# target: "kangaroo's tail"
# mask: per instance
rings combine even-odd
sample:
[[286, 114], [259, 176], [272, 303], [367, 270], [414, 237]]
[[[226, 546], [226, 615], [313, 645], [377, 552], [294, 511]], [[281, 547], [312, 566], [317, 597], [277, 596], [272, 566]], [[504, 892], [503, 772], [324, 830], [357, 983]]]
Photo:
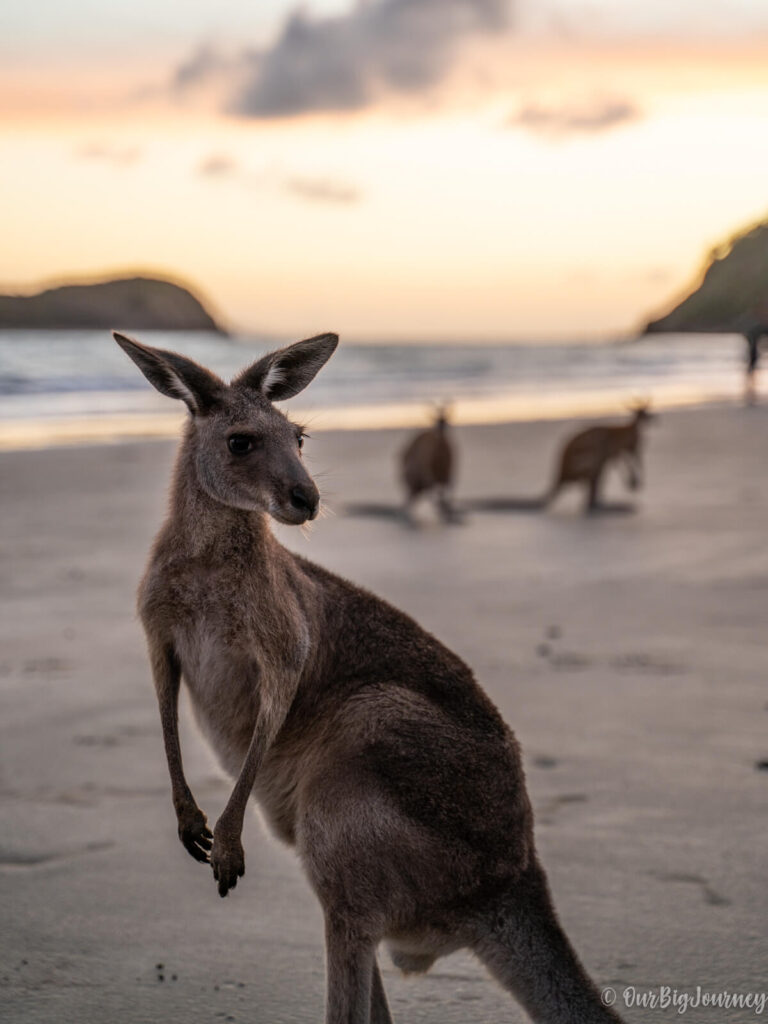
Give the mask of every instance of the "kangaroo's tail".
[[516, 997], [536, 1024], [615, 1024], [622, 1019], [606, 1004], [580, 962], [557, 918], [543, 869], [535, 862], [520, 880], [507, 890], [483, 917], [474, 950], [497, 980]]

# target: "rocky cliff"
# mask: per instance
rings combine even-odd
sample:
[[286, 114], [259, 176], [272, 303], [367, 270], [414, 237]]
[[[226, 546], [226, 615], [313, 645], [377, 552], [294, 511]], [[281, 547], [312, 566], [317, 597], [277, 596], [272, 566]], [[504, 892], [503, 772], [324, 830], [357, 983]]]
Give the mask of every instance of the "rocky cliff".
[[72, 284], [49, 289], [33, 295], [0, 295], [0, 328], [53, 329], [111, 329], [205, 330], [225, 333], [200, 302], [187, 288], [166, 280], [142, 277], [134, 277], [87, 284]]
[[740, 332], [754, 323], [768, 321], [768, 220], [752, 226], [711, 251], [707, 259], [704, 271], [694, 289], [668, 313], [649, 322], [645, 328], [645, 333], [671, 332]]

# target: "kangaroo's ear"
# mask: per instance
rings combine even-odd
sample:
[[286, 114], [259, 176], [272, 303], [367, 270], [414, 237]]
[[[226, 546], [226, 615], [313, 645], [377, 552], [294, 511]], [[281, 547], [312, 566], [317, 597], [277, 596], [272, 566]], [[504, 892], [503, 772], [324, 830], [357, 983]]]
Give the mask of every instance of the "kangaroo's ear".
[[259, 391], [272, 402], [291, 398], [307, 387], [335, 350], [339, 340], [337, 334], [327, 333], [304, 340], [265, 356], [240, 374], [232, 383], [236, 386], [243, 386]]
[[113, 332], [113, 337], [118, 344], [135, 363], [153, 386], [164, 395], [183, 400], [193, 415], [205, 415], [218, 403], [226, 386], [216, 375], [189, 359], [176, 353], [154, 348], [140, 343], [117, 332]]

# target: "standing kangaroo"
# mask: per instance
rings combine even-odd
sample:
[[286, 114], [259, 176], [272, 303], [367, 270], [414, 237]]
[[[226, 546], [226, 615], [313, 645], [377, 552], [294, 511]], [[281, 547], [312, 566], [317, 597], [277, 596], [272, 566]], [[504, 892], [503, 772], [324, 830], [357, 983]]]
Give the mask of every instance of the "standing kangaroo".
[[402, 479], [406, 491], [405, 514], [410, 517], [413, 504], [423, 494], [434, 490], [438, 514], [446, 522], [455, 521], [455, 513], [452, 506], [450, 494], [453, 483], [455, 458], [454, 447], [449, 436], [447, 410], [443, 406], [437, 410], [434, 423], [431, 427], [416, 434], [405, 447], [400, 458]]
[[[302, 524], [318, 515], [319, 493], [301, 462], [302, 431], [271, 404], [303, 390], [335, 350], [338, 338], [330, 333], [294, 344], [261, 359], [228, 384], [179, 354], [157, 350], [115, 333], [115, 339], [159, 392], [186, 402], [191, 414], [176, 464], [168, 518], [156, 540], [139, 593], [139, 610], [148, 640], [180, 839], [194, 859], [211, 864], [220, 896], [225, 896], [245, 871], [241, 834], [248, 798], [255, 796], [276, 836], [295, 847], [324, 912], [327, 956], [327, 1024], [392, 1024], [375, 956], [379, 941], [387, 940], [395, 964], [406, 972], [425, 972], [438, 956], [468, 946], [541, 1024], [602, 1024], [620, 1019], [604, 1006], [558, 922], [534, 845], [532, 816], [517, 742], [462, 661], [395, 607], [283, 548], [269, 531], [268, 515], [285, 524]], [[183, 676], [196, 717], [225, 770], [237, 780], [212, 833], [184, 778], [176, 703]]]
[[565, 484], [582, 483], [586, 486], [586, 511], [593, 511], [598, 508], [603, 475], [609, 463], [620, 458], [624, 458], [627, 469], [627, 483], [630, 489], [635, 490], [642, 485], [641, 428], [654, 417], [646, 403], [635, 408], [628, 422], [618, 425], [607, 425], [595, 426], [577, 433], [565, 444], [560, 457], [558, 473], [545, 499], [545, 504], [552, 503]]

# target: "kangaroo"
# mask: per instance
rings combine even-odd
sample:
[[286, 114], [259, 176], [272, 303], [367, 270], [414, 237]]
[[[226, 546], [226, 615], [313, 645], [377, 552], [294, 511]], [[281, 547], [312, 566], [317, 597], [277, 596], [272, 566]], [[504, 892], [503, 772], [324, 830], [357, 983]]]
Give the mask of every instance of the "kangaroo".
[[646, 403], [635, 407], [629, 420], [624, 424], [595, 426], [576, 433], [565, 445], [561, 453], [557, 475], [545, 499], [544, 505], [553, 502], [563, 487], [571, 483], [583, 483], [586, 487], [586, 511], [594, 511], [599, 507], [600, 491], [603, 475], [609, 463], [620, 458], [624, 460], [627, 470], [627, 485], [632, 490], [638, 489], [642, 484], [641, 442], [642, 438], [641, 428], [654, 417]]
[[[440, 955], [468, 946], [540, 1024], [603, 1024], [620, 1019], [603, 1005], [558, 921], [534, 844], [533, 819], [517, 741], [465, 663], [405, 614], [368, 592], [283, 548], [270, 531], [267, 517], [296, 526], [318, 516], [319, 494], [302, 461], [303, 431], [272, 404], [304, 389], [336, 349], [337, 335], [319, 335], [264, 356], [228, 384], [191, 360], [115, 334], [116, 341], [159, 392], [185, 402], [190, 412], [174, 473], [168, 516], [154, 544], [137, 600], [154, 677], [180, 840], [193, 859], [210, 864], [221, 897], [233, 890], [246, 869], [241, 834], [248, 798], [255, 797], [275, 835], [295, 848], [324, 912], [327, 972], [326, 1024], [392, 1024], [375, 954], [380, 941], [387, 941], [395, 964], [405, 972], [425, 972]], [[212, 832], [184, 777], [176, 706], [182, 677], [189, 692], [194, 713], [234, 788]]]
[[402, 480], [406, 491], [405, 514], [410, 519], [413, 504], [421, 495], [430, 491], [435, 491], [437, 510], [442, 519], [447, 522], [455, 521], [455, 514], [450, 497], [453, 481], [455, 462], [454, 447], [449, 436], [447, 411], [444, 406], [437, 410], [434, 423], [431, 427], [416, 434], [405, 447], [400, 456]]

